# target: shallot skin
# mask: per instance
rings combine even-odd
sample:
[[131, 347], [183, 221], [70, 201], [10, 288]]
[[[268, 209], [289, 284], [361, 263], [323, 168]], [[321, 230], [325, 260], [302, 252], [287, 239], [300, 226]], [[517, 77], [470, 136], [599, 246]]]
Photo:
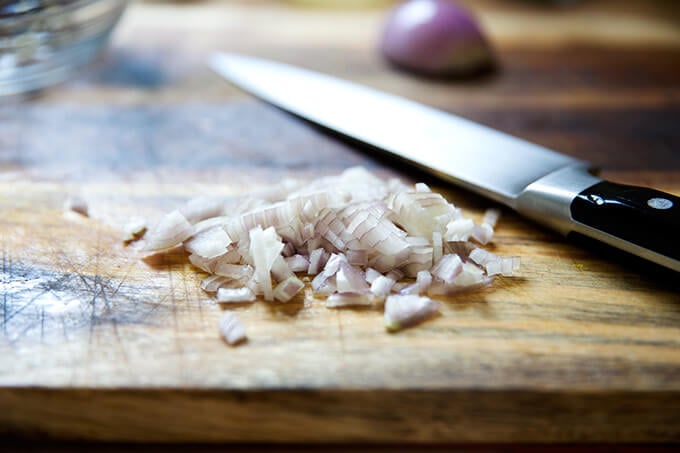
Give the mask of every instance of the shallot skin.
[[81, 215], [85, 217], [89, 217], [89, 208], [87, 203], [82, 197], [76, 196], [69, 196], [64, 202], [64, 211], [71, 211]]
[[388, 16], [381, 39], [380, 48], [382, 55], [391, 63], [398, 67], [427, 76], [444, 77], [462, 77], [477, 74], [494, 67], [493, 53], [489, 44], [474, 16], [468, 10], [452, 1], [446, 0], [409, 0], [395, 7]]

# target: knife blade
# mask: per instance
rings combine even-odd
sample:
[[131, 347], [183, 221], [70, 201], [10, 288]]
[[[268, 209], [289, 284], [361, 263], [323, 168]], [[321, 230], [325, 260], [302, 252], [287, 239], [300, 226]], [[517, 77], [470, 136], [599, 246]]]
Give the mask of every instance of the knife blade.
[[319, 73], [285, 64], [242, 55], [217, 53], [209, 59], [209, 67], [234, 84], [267, 102], [323, 127], [378, 149], [435, 174], [439, 177], [506, 205], [533, 220], [567, 235], [581, 235], [597, 240], [676, 271], [680, 271], [680, 198], [654, 189], [617, 184], [602, 180], [590, 172], [592, 166], [588, 163], [439, 110], [393, 95]]

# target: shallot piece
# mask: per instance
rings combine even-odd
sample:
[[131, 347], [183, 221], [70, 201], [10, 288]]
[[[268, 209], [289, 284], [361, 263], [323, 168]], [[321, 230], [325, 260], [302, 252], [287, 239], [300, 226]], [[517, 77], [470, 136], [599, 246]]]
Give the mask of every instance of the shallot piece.
[[366, 269], [365, 274], [365, 280], [370, 284], [371, 284], [379, 277], [383, 275], [374, 269], [370, 267]]
[[347, 262], [341, 262], [337, 273], [336, 274], [336, 281], [337, 291], [341, 293], [365, 293], [369, 291], [369, 287], [364, 278], [360, 273]]
[[501, 257], [501, 275], [506, 276], [511, 276], [515, 274], [519, 270], [520, 266], [520, 257], [516, 256], [512, 257]]
[[403, 282], [396, 282], [392, 287], [391, 292], [394, 293], [400, 294], [405, 290], [409, 291], [406, 289], [413, 284], [406, 282], [401, 281]]
[[284, 258], [290, 270], [295, 273], [300, 272], [304, 272], [308, 270], [310, 262], [308, 258], [299, 254], [295, 254], [286, 258]]
[[434, 264], [436, 265], [443, 255], [443, 239], [441, 231], [433, 231], [432, 236], [433, 255], [432, 259]]
[[481, 225], [475, 225], [472, 236], [475, 240], [484, 245], [491, 241], [494, 234], [494, 228], [500, 216], [500, 212], [498, 209], [490, 208], [485, 213], [483, 217]]
[[418, 286], [419, 292], [421, 293], [425, 292], [432, 282], [433, 278], [430, 272], [426, 270], [418, 271], [416, 282]]
[[353, 265], [362, 266], [366, 266], [368, 262], [368, 255], [366, 250], [349, 250], [347, 253], [347, 259], [349, 264]]
[[229, 345], [236, 345], [246, 340], [246, 334], [245, 329], [239, 319], [232, 313], [226, 310], [222, 315], [219, 322], [219, 330], [221, 335]]
[[200, 285], [201, 289], [207, 292], [213, 292], [211, 293], [217, 292], [219, 288], [231, 281], [229, 278], [217, 275], [212, 275], [203, 279]]
[[146, 244], [143, 250], [150, 251], [158, 251], [168, 249], [178, 245], [193, 235], [194, 231], [193, 227], [179, 211], [176, 210], [169, 213], [163, 217], [152, 232], [148, 235]]
[[430, 317], [438, 312], [440, 304], [432, 299], [415, 295], [392, 295], [386, 298], [384, 313], [384, 317], [385, 327], [390, 331], [395, 331], [410, 326], [414, 325]]
[[217, 259], [207, 259], [191, 253], [188, 257], [189, 262], [194, 266], [210, 274], [214, 273], [216, 264], [217, 264]]
[[495, 227], [497, 222], [501, 215], [500, 210], [493, 208], [491, 208], [486, 210], [484, 215], [483, 217], [482, 224], [488, 224], [491, 228]]
[[284, 244], [284, 247], [282, 251], [282, 256], [286, 258], [286, 261], [295, 254], [295, 247], [293, 243], [292, 242], [288, 242]]
[[283, 243], [276, 233], [274, 227], [270, 227], [263, 231], [261, 227], [257, 226], [249, 231], [250, 247], [249, 251], [252, 258], [255, 269], [255, 275], [259, 284], [262, 288], [266, 300], [270, 301], [274, 299], [270, 273], [274, 262], [281, 252], [283, 248]]
[[254, 293], [247, 287], [242, 287], [240, 288], [219, 288], [217, 291], [217, 302], [224, 303], [236, 303], [256, 301], [256, 297]]
[[385, 276], [394, 280], [394, 281], [398, 281], [402, 279], [403, 278], [405, 274], [401, 271], [398, 269], [392, 269], [392, 270], [388, 272]]
[[463, 264], [459, 256], [454, 254], [448, 254], [443, 256], [432, 270], [432, 274], [436, 277], [447, 283], [451, 282], [463, 271]]
[[420, 288], [418, 284], [416, 283], [412, 283], [400, 289], [398, 293], [401, 295], [416, 295], [420, 293]]
[[218, 261], [213, 272], [217, 275], [226, 277], [230, 278], [234, 280], [238, 280], [247, 281], [253, 274], [253, 270], [252, 266], [248, 265], [244, 265], [234, 264]]
[[282, 255], [278, 255], [275, 259], [272, 265], [271, 274], [277, 282], [281, 282], [289, 278], [294, 277], [294, 272], [290, 268], [287, 261], [283, 257]]
[[203, 231], [196, 234], [185, 243], [185, 250], [190, 253], [209, 259], [217, 257], [227, 252], [227, 247], [233, 242], [223, 228], [217, 226]]
[[198, 222], [209, 218], [213, 218], [221, 215], [224, 209], [225, 205], [224, 201], [218, 199], [203, 197], [199, 197], [190, 200], [182, 207], [179, 210], [190, 223], [194, 224]]
[[338, 293], [334, 293], [329, 296], [326, 301], [326, 308], [336, 308], [352, 306], [370, 306], [374, 304], [373, 299], [370, 294], [362, 293], [345, 293], [342, 292]]
[[392, 278], [380, 275], [371, 283], [370, 291], [379, 298], [384, 299], [389, 294], [396, 282]]
[[427, 290], [427, 295], [432, 296], [453, 295], [482, 288], [489, 285], [493, 279], [483, 273], [484, 272], [473, 264], [469, 263], [463, 263], [461, 272], [450, 282], [434, 281]]
[[485, 245], [490, 242], [493, 236], [494, 232], [493, 228], [489, 224], [483, 223], [480, 225], [474, 225], [471, 237], [478, 242], [483, 245]]
[[321, 269], [325, 264], [324, 256], [325, 250], [321, 248], [315, 248], [310, 254], [309, 261], [309, 265], [307, 271], [308, 275], [314, 275], [318, 274]]
[[448, 223], [446, 227], [446, 232], [444, 236], [447, 241], [467, 241], [473, 233], [475, 225], [471, 219], [457, 219]]
[[248, 280], [247, 284], [246, 282], [246, 287], [252, 291], [256, 296], [262, 296], [263, 292], [261, 287], [257, 281], [254, 275]]
[[430, 188], [427, 184], [420, 182], [421, 183], [416, 183], [414, 187], [416, 192], [432, 192]]

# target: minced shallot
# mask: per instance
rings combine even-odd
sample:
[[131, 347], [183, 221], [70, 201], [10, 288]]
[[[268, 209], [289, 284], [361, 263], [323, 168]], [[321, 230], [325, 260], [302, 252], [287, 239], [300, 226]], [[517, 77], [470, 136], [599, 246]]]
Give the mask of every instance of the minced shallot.
[[171, 248], [181, 244], [188, 239], [194, 234], [194, 229], [192, 225], [184, 216], [180, 211], [176, 210], [165, 215], [146, 239], [145, 250], [150, 251], [159, 251]]
[[255, 301], [256, 297], [254, 293], [248, 287], [234, 288], [220, 287], [217, 291], [217, 302], [226, 303], [233, 303], [248, 302]]
[[[385, 325], [389, 331], [415, 324], [437, 312], [439, 303], [429, 297], [455, 294], [489, 285], [494, 275], [512, 275], [519, 267], [519, 257], [499, 257], [478, 247], [491, 242], [500, 212], [496, 209], [488, 209], [479, 225], [424, 183], [408, 186], [395, 179], [384, 181], [362, 168], [348, 169], [340, 175], [322, 178], [305, 183], [288, 180], [274, 188], [223, 202], [205, 198], [192, 200], [183, 207], [166, 215], [146, 238], [146, 250], [159, 251], [183, 244], [193, 265], [211, 275], [200, 284], [203, 290], [217, 294], [217, 302], [248, 302], [261, 295], [267, 301], [288, 302], [301, 292], [311, 279], [311, 294], [326, 300], [326, 307], [375, 306], [384, 303]], [[225, 314], [220, 324], [222, 333], [229, 343], [246, 335], [239, 321]]]
[[229, 345], [235, 345], [243, 342], [246, 338], [246, 332], [240, 320], [231, 312], [225, 310], [219, 322], [219, 330], [221, 335]]
[[385, 303], [384, 316], [385, 327], [390, 331], [395, 331], [412, 325], [422, 321], [432, 316], [439, 311], [439, 302], [433, 300], [428, 297], [424, 297], [416, 295], [392, 295], [388, 296]]

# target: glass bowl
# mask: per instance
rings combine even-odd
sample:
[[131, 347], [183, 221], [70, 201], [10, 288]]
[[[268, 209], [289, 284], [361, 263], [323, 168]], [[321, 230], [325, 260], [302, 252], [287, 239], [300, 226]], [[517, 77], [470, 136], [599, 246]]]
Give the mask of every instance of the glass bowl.
[[126, 6], [126, 0], [16, 0], [0, 1], [0, 96], [14, 95], [40, 89], [69, 79], [78, 69], [91, 60], [105, 47], [110, 35]]

